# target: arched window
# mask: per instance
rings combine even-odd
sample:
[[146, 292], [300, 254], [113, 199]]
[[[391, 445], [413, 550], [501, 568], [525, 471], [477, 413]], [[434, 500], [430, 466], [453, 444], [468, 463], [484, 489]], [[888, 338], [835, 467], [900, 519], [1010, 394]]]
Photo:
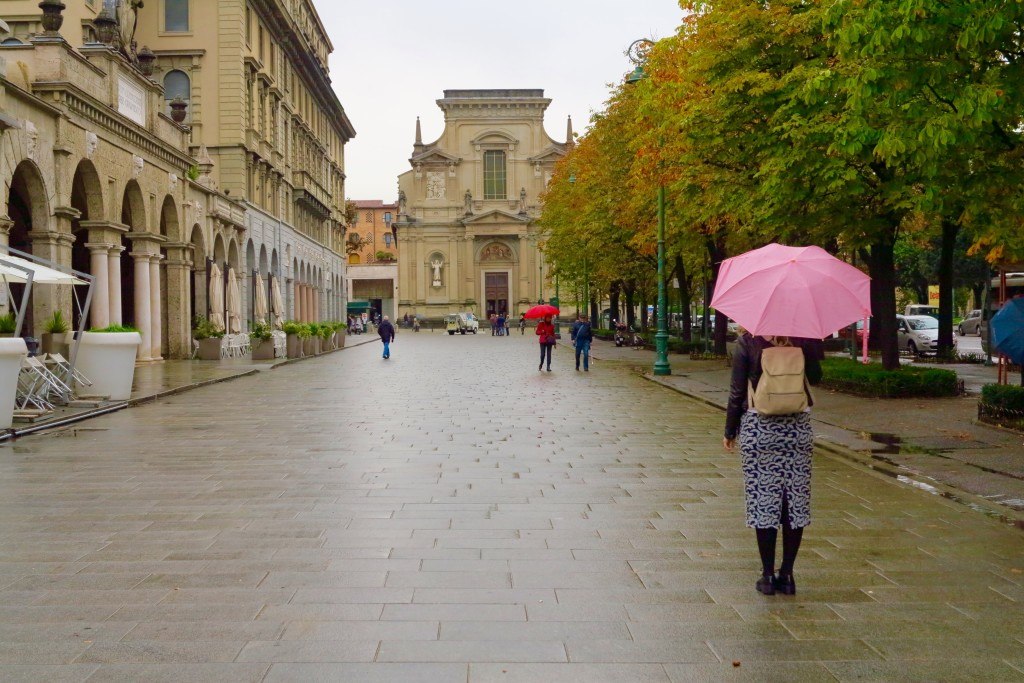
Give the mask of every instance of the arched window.
[[178, 70], [171, 70], [165, 76], [164, 81], [166, 112], [170, 115], [170, 101], [178, 97], [190, 104], [190, 81], [189, 77], [185, 72]]
[[361, 265], [361, 256], [356, 253], [351, 253], [348, 258], [348, 263], [351, 265]]
[[167, 32], [187, 32], [190, 30], [189, 21], [189, 6], [190, 0], [163, 0], [164, 4], [164, 30]]

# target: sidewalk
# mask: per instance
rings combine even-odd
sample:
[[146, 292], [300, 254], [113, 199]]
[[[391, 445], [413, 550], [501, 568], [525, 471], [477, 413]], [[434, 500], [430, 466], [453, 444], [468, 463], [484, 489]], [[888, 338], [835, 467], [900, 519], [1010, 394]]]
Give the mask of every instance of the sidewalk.
[[[1009, 509], [1009, 516], [1020, 518], [1019, 512], [1024, 511], [1024, 460], [1021, 456], [1024, 436], [977, 423], [977, 393], [989, 369], [978, 366], [962, 366], [969, 393], [966, 397], [946, 399], [867, 399], [822, 389], [816, 390], [814, 412], [815, 432], [820, 445], [858, 455], [868, 465], [893, 476], [905, 477], [952, 498], [960, 492], [999, 504], [996, 509]], [[691, 361], [688, 356], [670, 355], [673, 375], [666, 377], [647, 376], [650, 380], [723, 409], [727, 401], [730, 370], [725, 363], [716, 361]], [[649, 376], [654, 358], [653, 352], [615, 347], [612, 343], [598, 341], [594, 344], [598, 365], [604, 360], [632, 364]]]
[[[70, 406], [58, 407], [52, 414], [33, 422], [16, 422], [13, 431], [13, 437], [23, 436], [102, 414], [153, 401], [165, 397], [194, 389], [240, 378], [306, 359], [276, 359], [272, 361], [254, 361], [249, 357], [214, 361], [184, 360], [168, 360], [152, 363], [141, 363], [136, 365], [131, 398], [127, 401], [80, 402]], [[342, 350], [377, 341], [378, 337], [374, 334], [347, 336], [345, 346]]]

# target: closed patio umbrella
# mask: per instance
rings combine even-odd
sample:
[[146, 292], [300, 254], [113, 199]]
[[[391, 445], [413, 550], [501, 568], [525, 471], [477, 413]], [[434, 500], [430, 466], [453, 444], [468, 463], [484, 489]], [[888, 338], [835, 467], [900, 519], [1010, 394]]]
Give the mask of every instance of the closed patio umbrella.
[[261, 274], [257, 273], [255, 279], [255, 291], [254, 314], [254, 318], [257, 323], [265, 324], [267, 320], [268, 312], [267, 298], [264, 281]]
[[208, 291], [210, 312], [209, 319], [211, 324], [218, 329], [225, 329], [224, 310], [224, 289], [221, 271], [215, 262], [210, 265], [209, 284], [209, 293]]
[[284, 311], [283, 298], [281, 294], [278, 278], [271, 276], [272, 287], [271, 290], [273, 327], [276, 329], [281, 329], [284, 321]]
[[227, 291], [227, 311], [228, 323], [227, 332], [230, 334], [239, 334], [242, 330], [242, 307], [240, 290], [235, 272], [233, 268], [229, 267], [227, 271], [228, 284]]

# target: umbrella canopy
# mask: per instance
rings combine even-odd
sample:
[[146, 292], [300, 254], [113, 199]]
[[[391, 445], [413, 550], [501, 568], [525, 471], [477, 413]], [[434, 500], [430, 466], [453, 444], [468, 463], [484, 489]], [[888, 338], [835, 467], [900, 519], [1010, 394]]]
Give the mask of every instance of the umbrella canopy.
[[538, 319], [549, 315], [552, 316], [557, 316], [559, 313], [559, 309], [554, 306], [544, 304], [535, 306], [527, 310], [524, 315], [529, 319]]
[[228, 282], [226, 307], [227, 311], [228, 324], [227, 331], [230, 334], [239, 334], [242, 330], [241, 319], [242, 321], [242, 307], [240, 290], [237, 277], [233, 268], [229, 267], [227, 273]]
[[754, 335], [773, 335], [822, 339], [858, 320], [871, 316], [870, 291], [870, 278], [858, 269], [834, 257], [819, 247], [790, 247], [772, 244], [724, 261], [721, 266], [711, 306], [731, 318]]
[[265, 284], [261, 274], [257, 273], [255, 277], [255, 290], [254, 313], [254, 318], [257, 323], [265, 324], [268, 316], [268, 305]]
[[33, 284], [82, 285], [87, 285], [87, 282], [70, 274], [32, 262], [26, 259], [7, 254], [0, 254], [0, 276], [9, 283], [26, 283], [28, 278], [26, 270], [31, 271]]
[[215, 327], [219, 329], [225, 329], [224, 310], [224, 285], [221, 271], [215, 262], [210, 265], [209, 282], [209, 290], [208, 294], [210, 315], [209, 316], [210, 323]]
[[273, 325], [274, 329], [281, 329], [284, 321], [284, 307], [278, 279], [271, 275], [271, 298]]
[[1024, 363], [1024, 298], [1015, 298], [1006, 302], [990, 321], [990, 326], [993, 345], [997, 351], [1018, 365]]

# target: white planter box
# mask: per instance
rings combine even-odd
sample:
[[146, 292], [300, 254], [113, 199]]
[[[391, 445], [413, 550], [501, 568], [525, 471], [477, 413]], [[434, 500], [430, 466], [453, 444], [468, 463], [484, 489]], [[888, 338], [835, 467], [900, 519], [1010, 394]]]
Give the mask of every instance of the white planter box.
[[141, 342], [141, 335], [135, 332], [121, 333], [95, 333], [87, 332], [83, 334], [76, 361], [76, 368], [94, 384], [87, 388], [88, 393], [103, 396], [108, 396], [113, 400], [126, 400], [130, 398], [137, 352]]
[[13, 424], [13, 412], [15, 407], [18, 379], [23, 359], [27, 356], [27, 348], [23, 338], [0, 338], [0, 429], [10, 429]]

